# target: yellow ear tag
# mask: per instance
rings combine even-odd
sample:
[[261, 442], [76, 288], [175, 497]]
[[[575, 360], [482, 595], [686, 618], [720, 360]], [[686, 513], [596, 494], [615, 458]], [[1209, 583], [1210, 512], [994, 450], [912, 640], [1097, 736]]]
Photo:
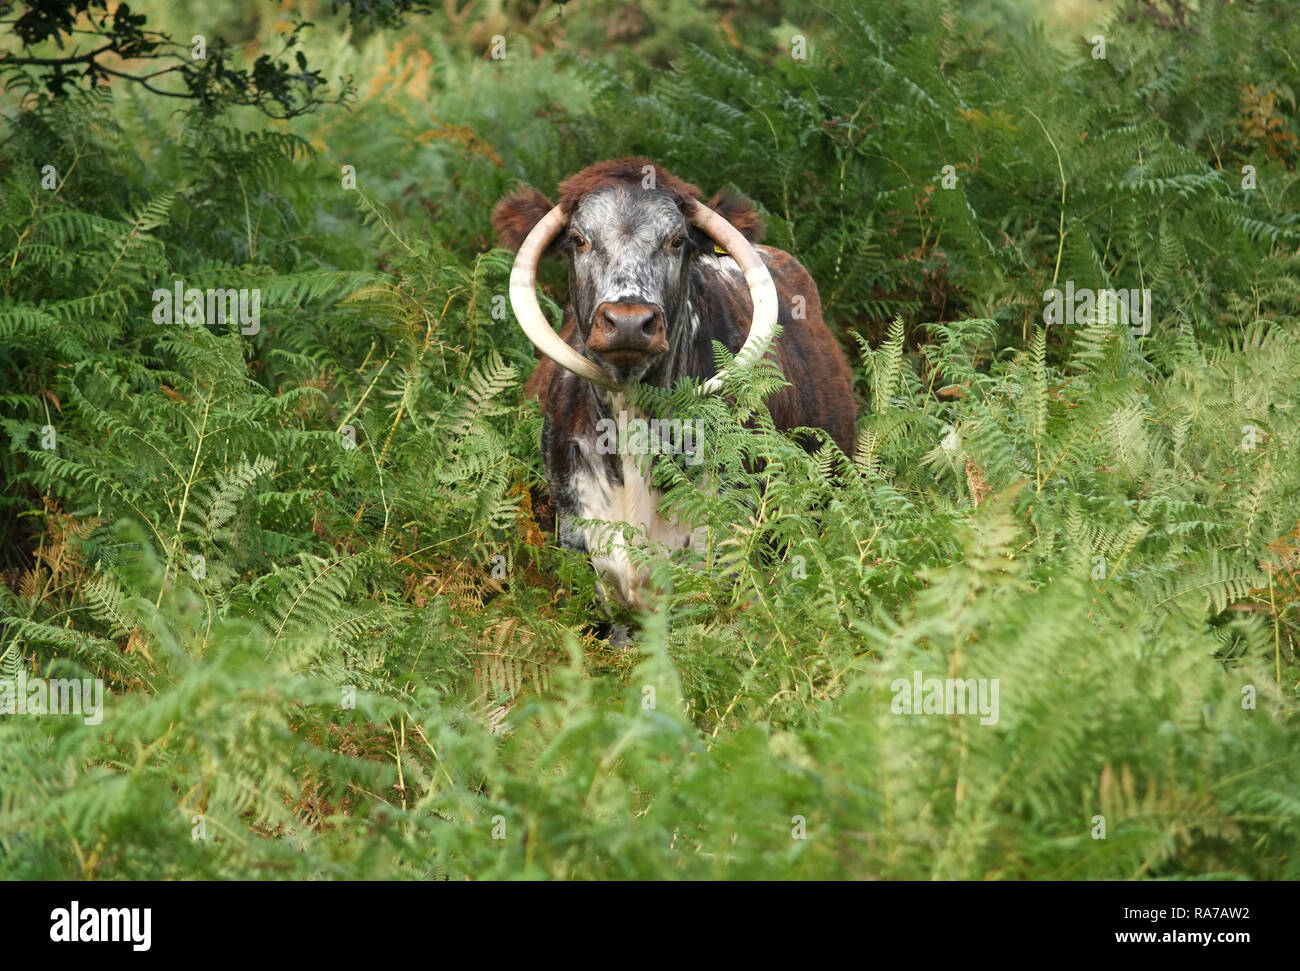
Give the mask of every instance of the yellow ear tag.
[[714, 250], [715, 254], [724, 255], [728, 255], [725, 249], [720, 245], [715, 242], [714, 245]]

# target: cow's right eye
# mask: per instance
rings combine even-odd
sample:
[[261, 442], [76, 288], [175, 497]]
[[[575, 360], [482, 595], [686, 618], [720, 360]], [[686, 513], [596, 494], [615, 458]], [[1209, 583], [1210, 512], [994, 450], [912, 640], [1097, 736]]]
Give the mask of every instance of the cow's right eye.
[[580, 250], [585, 250], [588, 245], [587, 240], [579, 233], [575, 232], [571, 234], [570, 239], [574, 246]]

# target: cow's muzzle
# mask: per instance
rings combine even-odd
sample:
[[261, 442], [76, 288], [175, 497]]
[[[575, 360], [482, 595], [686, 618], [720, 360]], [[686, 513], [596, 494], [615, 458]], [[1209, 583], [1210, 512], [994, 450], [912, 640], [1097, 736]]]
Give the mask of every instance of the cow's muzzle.
[[603, 364], [617, 378], [631, 377], [634, 373], [647, 367], [669, 348], [662, 312], [657, 307], [643, 303], [605, 301], [596, 308], [586, 346], [588, 351], [597, 362]]

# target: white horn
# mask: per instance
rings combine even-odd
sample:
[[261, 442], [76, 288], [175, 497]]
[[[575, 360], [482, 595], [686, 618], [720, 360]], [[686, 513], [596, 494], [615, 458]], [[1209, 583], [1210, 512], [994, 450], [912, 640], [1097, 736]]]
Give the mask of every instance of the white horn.
[[552, 328], [542, 312], [537, 299], [535, 285], [536, 270], [541, 255], [565, 224], [566, 217], [557, 205], [532, 229], [517, 252], [510, 278], [510, 296], [513, 309], [520, 326], [533, 344], [541, 353], [575, 375], [614, 390], [620, 388], [600, 367], [563, 341]]
[[[736, 262], [743, 273], [750, 291], [753, 305], [753, 315], [747, 339], [734, 359], [734, 365], [749, 366], [765, 355], [771, 345], [778, 316], [778, 308], [776, 288], [762, 259], [744, 236], [726, 220], [704, 205], [697, 203], [692, 218], [693, 223], [719, 244]], [[728, 372], [724, 369], [701, 385], [697, 392], [702, 395], [714, 394], [719, 391]]]
[[[621, 388], [597, 365], [560, 339], [541, 311], [536, 294], [536, 268], [543, 252], [566, 223], [566, 217], [557, 205], [530, 232], [517, 252], [510, 279], [511, 304], [521, 328], [539, 351], [573, 374], [613, 390]], [[777, 320], [777, 296], [775, 286], [762, 259], [742, 234], [718, 214], [702, 204], [696, 202], [691, 220], [734, 258], [745, 277], [753, 303], [753, 316], [746, 342], [734, 358], [737, 365], [748, 366], [763, 356], [771, 345]], [[718, 393], [728, 372], [724, 369], [701, 385], [697, 392], [702, 395]]]

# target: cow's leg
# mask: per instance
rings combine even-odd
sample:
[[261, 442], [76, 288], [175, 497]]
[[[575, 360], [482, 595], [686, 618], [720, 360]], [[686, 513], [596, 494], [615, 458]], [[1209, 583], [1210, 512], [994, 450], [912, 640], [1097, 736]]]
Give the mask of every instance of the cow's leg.
[[[616, 620], [613, 605], [625, 603], [602, 580], [594, 562], [590, 562], [592, 569], [596, 573], [595, 592], [600, 611], [604, 619], [593, 622], [587, 629], [592, 630], [599, 639], [605, 640], [613, 646], [623, 649], [632, 649], [635, 645], [634, 634], [629, 626]], [[587, 532], [573, 525], [571, 515], [560, 513], [559, 518], [559, 527], [558, 533], [561, 545], [577, 552], [591, 554]]]
[[594, 623], [591, 628], [599, 639], [605, 640], [613, 646], [623, 649], [632, 649], [635, 645], [633, 632], [630, 627], [616, 620], [612, 604], [618, 602], [616, 598], [610, 597], [605, 584], [600, 580], [598, 574], [595, 585], [596, 598], [605, 619]]

